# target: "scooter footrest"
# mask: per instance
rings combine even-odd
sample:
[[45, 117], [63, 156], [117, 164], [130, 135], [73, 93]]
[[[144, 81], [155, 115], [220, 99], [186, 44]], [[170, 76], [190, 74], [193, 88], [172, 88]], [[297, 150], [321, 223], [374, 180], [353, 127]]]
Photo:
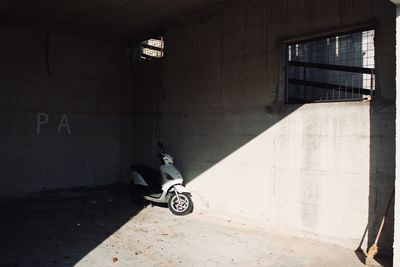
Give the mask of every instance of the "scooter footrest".
[[155, 198], [160, 198], [162, 194], [163, 193], [150, 193], [152, 194], [146, 194], [150, 197]]

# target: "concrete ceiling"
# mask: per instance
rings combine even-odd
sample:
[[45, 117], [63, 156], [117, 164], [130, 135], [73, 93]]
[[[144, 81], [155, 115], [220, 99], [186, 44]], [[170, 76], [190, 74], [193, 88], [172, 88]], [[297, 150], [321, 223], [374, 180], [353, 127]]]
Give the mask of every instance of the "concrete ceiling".
[[59, 28], [67, 30], [79, 30], [102, 34], [113, 35], [124, 38], [136, 38], [145, 37], [146, 33], [153, 33], [161, 31], [171, 24], [184, 18], [190, 14], [196, 11], [221, 2], [223, 0], [155, 0], [151, 1], [147, 0], [1, 0], [0, 19], [0, 23], [7, 24], [40, 26], [44, 25], [49, 28]]

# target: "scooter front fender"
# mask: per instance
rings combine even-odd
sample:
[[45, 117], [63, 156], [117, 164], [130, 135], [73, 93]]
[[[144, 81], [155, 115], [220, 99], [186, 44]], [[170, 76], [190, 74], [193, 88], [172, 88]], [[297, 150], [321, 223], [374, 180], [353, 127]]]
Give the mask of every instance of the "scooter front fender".
[[191, 192], [183, 186], [181, 185], [175, 185], [175, 186], [171, 188], [171, 191], [175, 190], [174, 189], [174, 187], [177, 192], [182, 194], [183, 193], [188, 193], [190, 194]]

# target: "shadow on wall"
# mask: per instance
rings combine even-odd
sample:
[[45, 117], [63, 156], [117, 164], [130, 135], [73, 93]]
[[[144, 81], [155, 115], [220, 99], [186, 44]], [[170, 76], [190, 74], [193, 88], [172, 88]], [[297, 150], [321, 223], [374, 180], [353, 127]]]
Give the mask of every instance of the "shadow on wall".
[[[380, 219], [393, 186], [394, 172], [394, 112], [391, 108], [394, 96], [393, 90], [394, 74], [392, 42], [394, 26], [390, 20], [393, 16], [393, 7], [381, 2], [370, 1], [368, 5], [361, 1], [345, 1], [335, 9], [320, 6], [321, 12], [316, 12], [305, 6], [303, 12], [294, 9], [301, 1], [286, 1], [287, 6], [276, 4], [276, 8], [262, 9], [270, 6], [264, 1], [255, 1], [233, 7], [191, 23], [168, 33], [166, 40], [171, 44], [166, 52], [162, 100], [160, 104], [160, 137], [187, 179], [188, 186], [194, 193], [196, 206], [222, 212], [251, 220], [264, 226], [301, 236], [341, 245], [356, 249], [367, 224], [369, 229], [363, 248], [373, 241]], [[293, 35], [324, 30], [323, 21], [336, 21], [330, 26], [338, 29], [347, 23], [350, 25], [371, 19], [371, 15], [379, 20], [375, 36], [376, 52], [377, 87], [384, 97], [378, 101], [309, 104], [301, 106], [283, 105], [264, 110], [263, 104], [275, 103], [280, 86], [280, 61], [277, 41], [281, 39], [287, 27], [293, 27]], [[390, 254], [393, 241], [392, 213], [380, 242], [383, 254]], [[310, 18], [317, 15], [320, 20], [315, 19], [316, 30], [313, 26], [297, 29], [299, 18]], [[258, 11], [279, 10], [279, 6], [288, 11], [268, 16], [258, 15]], [[359, 7], [359, 16], [355, 16], [355, 7]], [[348, 13], [348, 21], [343, 18]]]
[[[383, 106], [381, 105], [371, 105], [371, 122], [370, 129], [371, 133], [370, 156], [370, 182], [369, 205], [368, 236], [368, 247], [372, 246], [375, 240], [384, 215], [390, 200], [391, 195], [394, 189], [395, 177], [395, 105], [389, 105]], [[378, 246], [380, 248], [380, 254], [388, 256], [393, 256], [393, 249], [392, 251], [394, 232], [394, 211], [393, 206], [394, 200], [390, 205], [383, 229], [382, 233], [379, 239]]]
[[[264, 168], [271, 167], [274, 163], [271, 157], [276, 151], [278, 144], [274, 144], [261, 139], [268, 131], [272, 131], [274, 126], [301, 107], [301, 105], [278, 105], [265, 107], [265, 110], [253, 108], [230, 110], [207, 110], [183, 113], [163, 113], [161, 120], [161, 140], [166, 140], [167, 146], [171, 148], [171, 153], [176, 156], [177, 160], [176, 164], [182, 169], [185, 174], [186, 184], [200, 178], [207, 172], [213, 171], [229, 162], [230, 171], [223, 166], [222, 174], [226, 176], [228, 172], [239, 173], [243, 180], [235, 182], [251, 181], [251, 173], [243, 173], [244, 169], [249, 170], [249, 162], [257, 169], [260, 165]], [[241, 159], [235, 160], [235, 154], [241, 153]], [[179, 123], [179, 128], [175, 126], [172, 122]], [[277, 136], [286, 134], [275, 132]], [[234, 181], [231, 185], [238, 186]], [[247, 150], [251, 154], [245, 154]], [[219, 182], [215, 180], [214, 185]]]
[[[382, 232], [378, 240], [378, 254], [374, 259], [383, 266], [390, 267], [393, 265], [385, 259], [393, 257], [394, 227], [394, 199], [391, 199], [394, 188], [395, 178], [395, 105], [380, 105], [372, 102], [370, 113], [370, 144], [369, 205], [368, 222], [361, 239], [359, 247], [355, 252], [361, 262], [365, 263], [366, 257], [368, 250], [374, 243], [376, 239], [386, 211], [388, 212], [383, 225]], [[361, 247], [364, 244], [368, 245], [363, 251]]]
[[[355, 249], [360, 241], [363, 231], [368, 223], [368, 247], [373, 243], [388, 200], [393, 189], [394, 175], [394, 114], [392, 105], [376, 105], [372, 102], [347, 102], [341, 103], [310, 104], [301, 106], [287, 105], [271, 108], [266, 111], [248, 110], [180, 113], [164, 113], [161, 122], [161, 138], [166, 144], [168, 151], [175, 157], [177, 166], [183, 172], [189, 187], [194, 193], [197, 206], [240, 216], [269, 227], [302, 236], [339, 244]], [[382, 255], [390, 257], [393, 241], [393, 213], [391, 209], [379, 243]], [[363, 242], [363, 248], [366, 249], [367, 244]]]
[[[0, 266], [74, 266], [82, 261], [91, 261], [96, 262], [96, 258], [91, 258], [90, 252], [106, 240], [118, 230], [133, 217], [140, 212], [141, 208], [133, 203], [126, 188], [114, 187], [105, 187], [99, 190], [84, 190], [80, 189], [44, 194], [40, 197], [27, 199], [15, 200], [0, 205], [0, 227], [1, 231], [0, 245], [1, 251]], [[98, 260], [104, 263], [108, 262], [112, 264], [112, 257]], [[108, 254], [116, 253], [111, 248]]]
[[[188, 186], [194, 193], [196, 206], [240, 216], [271, 228], [302, 236], [342, 245], [355, 250], [368, 223], [368, 242], [372, 243], [379, 216], [385, 208], [386, 197], [394, 176], [394, 161], [393, 110], [387, 110], [393, 103], [357, 102], [270, 106], [265, 110], [264, 105], [274, 103], [280, 83], [280, 60], [277, 42], [285, 34], [300, 35], [307, 31], [316, 32], [332, 27], [337, 29], [347, 24], [352, 25], [370, 20], [372, 16], [379, 19], [376, 37], [376, 71], [381, 83], [378, 87], [387, 100], [393, 99], [393, 55], [391, 38], [394, 27], [390, 23], [392, 7], [381, 2], [345, 1], [341, 4], [327, 7], [321, 0], [303, 7], [303, 1], [286, 1], [284, 6], [280, 1], [252, 1], [230, 8], [229, 4], [219, 13], [215, 12], [168, 32], [166, 39], [168, 43], [163, 69], [154, 68], [140, 77], [143, 85], [139, 87], [139, 105], [149, 105], [144, 113], [149, 115], [148, 129], [154, 133], [153, 140], [138, 137], [140, 151], [150, 151], [153, 158], [155, 142], [161, 140], [176, 160], [176, 164], [187, 179]], [[390, 219], [381, 240], [382, 252], [391, 250], [392, 234]], [[298, 24], [303, 16], [309, 25], [303, 28]], [[318, 5], [322, 12], [315, 12], [310, 6]], [[137, 109], [139, 127], [142, 109]], [[154, 89], [145, 85], [149, 80]], [[324, 26], [323, 21], [335, 23]], [[157, 89], [154, 79], [159, 81]], [[140, 99], [150, 100], [141, 103]]]

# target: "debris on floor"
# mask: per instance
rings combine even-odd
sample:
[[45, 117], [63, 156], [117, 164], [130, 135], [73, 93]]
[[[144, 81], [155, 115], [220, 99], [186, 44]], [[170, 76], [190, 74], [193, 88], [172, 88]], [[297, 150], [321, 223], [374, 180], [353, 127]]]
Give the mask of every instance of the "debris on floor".
[[[176, 217], [165, 207], [149, 207], [142, 209], [134, 204], [128, 192], [109, 192], [105, 191], [84, 194], [69, 198], [33, 199], [0, 205], [0, 229], [5, 229], [0, 240], [0, 266], [11, 266], [17, 262], [21, 267], [36, 266], [67, 266], [215, 266], [236, 266], [327, 267], [332, 266], [351, 267], [364, 266], [353, 250], [284, 235], [237, 221], [233, 218], [221, 218], [204, 211], [181, 217]], [[97, 205], [81, 205], [94, 199], [97, 201]], [[381, 265], [374, 261], [375, 266], [392, 266], [386, 263]], [[112, 198], [113, 202], [107, 201]]]

